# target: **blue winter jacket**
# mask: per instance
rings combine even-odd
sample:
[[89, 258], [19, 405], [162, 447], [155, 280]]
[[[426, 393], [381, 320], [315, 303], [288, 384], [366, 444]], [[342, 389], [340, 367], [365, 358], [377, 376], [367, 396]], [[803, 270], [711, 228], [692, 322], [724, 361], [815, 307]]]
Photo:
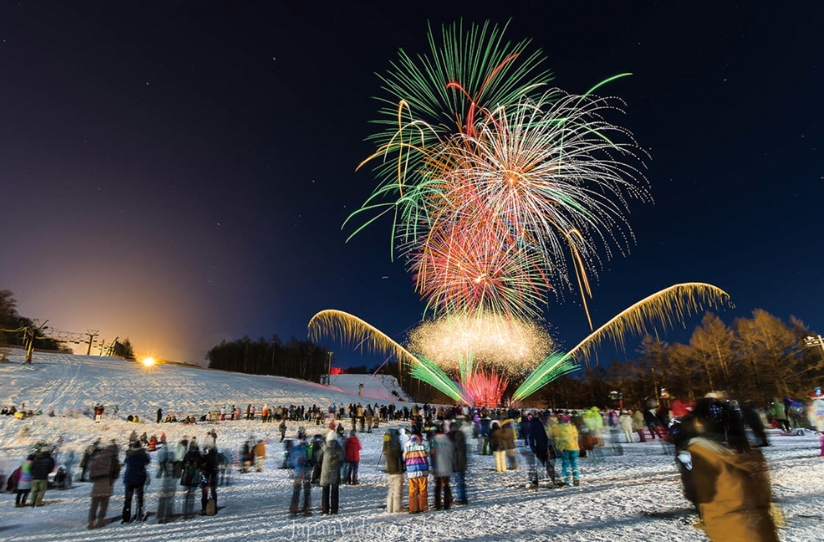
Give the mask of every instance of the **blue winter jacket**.
[[124, 463], [125, 464], [124, 483], [127, 485], [140, 486], [145, 484], [147, 477], [147, 471], [146, 467], [150, 463], [150, 459], [144, 448], [132, 448], [127, 451]]

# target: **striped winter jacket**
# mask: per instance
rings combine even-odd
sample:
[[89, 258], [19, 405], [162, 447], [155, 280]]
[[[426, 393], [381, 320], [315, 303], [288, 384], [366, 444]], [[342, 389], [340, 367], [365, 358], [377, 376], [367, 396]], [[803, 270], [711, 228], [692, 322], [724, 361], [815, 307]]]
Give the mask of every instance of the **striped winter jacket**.
[[428, 457], [429, 453], [427, 445], [423, 444], [420, 437], [416, 435], [411, 437], [404, 454], [404, 458], [406, 465], [408, 478], [427, 477], [429, 472]]

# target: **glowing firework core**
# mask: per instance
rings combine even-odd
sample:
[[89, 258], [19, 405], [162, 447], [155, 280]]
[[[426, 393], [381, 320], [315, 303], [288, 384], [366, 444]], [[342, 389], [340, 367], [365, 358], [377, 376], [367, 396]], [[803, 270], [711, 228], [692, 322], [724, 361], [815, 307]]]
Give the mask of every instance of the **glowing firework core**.
[[457, 368], [457, 360], [470, 354], [474, 355], [476, 362], [487, 368], [493, 368], [500, 374], [510, 375], [521, 374], [533, 368], [551, 352], [553, 343], [547, 332], [535, 323], [513, 319], [509, 320], [491, 314], [472, 317], [457, 316], [425, 321], [410, 333], [408, 350], [416, 354], [422, 355], [448, 371]]

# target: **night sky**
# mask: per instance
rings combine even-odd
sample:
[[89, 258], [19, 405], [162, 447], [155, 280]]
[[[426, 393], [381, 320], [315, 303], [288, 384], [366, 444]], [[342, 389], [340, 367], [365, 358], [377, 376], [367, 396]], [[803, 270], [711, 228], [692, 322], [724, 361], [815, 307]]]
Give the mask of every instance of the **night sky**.
[[[542, 49], [559, 87], [581, 94], [609, 75], [633, 73], [601, 90], [626, 100], [627, 114], [609, 119], [630, 129], [652, 158], [647, 163], [654, 204], [632, 203], [628, 219], [638, 241], [629, 254], [606, 263], [594, 284], [593, 321], [598, 325], [640, 298], [677, 282], [708, 281], [730, 292], [736, 307], [720, 314], [727, 323], [760, 307], [786, 320], [793, 314], [821, 333], [824, 329], [824, 242], [824, 2], [504, 2], [228, 1], [218, 2], [1, 2], [0, 18], [0, 287], [14, 291], [21, 313], [67, 331], [101, 330], [101, 338], [129, 337], [139, 353], [201, 364], [208, 348], [225, 338], [272, 336], [305, 338], [307, 321], [320, 309], [335, 308], [356, 314], [398, 339], [421, 318], [423, 308], [403, 261], [390, 260], [390, 220], [381, 220], [348, 243], [340, 225], [368, 196], [376, 183], [370, 171], [354, 169], [374, 148], [363, 139], [373, 131], [381, 91], [376, 72], [385, 72], [400, 46], [410, 53], [426, 53], [427, 20], [435, 27], [454, 21], [509, 23], [508, 38], [533, 40], [529, 50]], [[569, 349], [587, 334], [586, 318], [575, 293], [565, 292], [562, 304], [552, 298], [545, 315], [555, 338]], [[364, 362], [336, 344], [336, 356], [344, 364]], [[671, 341], [689, 338], [684, 331], [667, 336]]]

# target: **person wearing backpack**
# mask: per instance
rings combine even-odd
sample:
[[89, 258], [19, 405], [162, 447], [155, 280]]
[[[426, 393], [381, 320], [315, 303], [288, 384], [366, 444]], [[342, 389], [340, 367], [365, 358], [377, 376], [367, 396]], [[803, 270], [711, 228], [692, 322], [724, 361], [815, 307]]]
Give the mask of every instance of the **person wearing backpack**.
[[[127, 451], [124, 463], [126, 468], [124, 475], [124, 483], [126, 487], [125, 500], [122, 516], [122, 523], [129, 523], [136, 520], [141, 521], [145, 521], [144, 505], [144, 486], [147, 480], [147, 471], [146, 467], [150, 463], [150, 459], [145, 450], [140, 444], [138, 440], [131, 444], [131, 448]], [[136, 493], [137, 499], [137, 513], [133, 518], [131, 515], [131, 510], [132, 498]]]
[[198, 445], [194, 438], [189, 444], [189, 448], [183, 459], [181, 479], [181, 486], [186, 489], [183, 515], [184, 519], [192, 518], [193, 514], [194, 498], [195, 490], [200, 484], [201, 479], [199, 466], [201, 458]]
[[[311, 446], [307, 444], [305, 432], [301, 429], [298, 433], [298, 443], [293, 449], [290, 456], [290, 465], [293, 469], [294, 476], [293, 491], [290, 506], [290, 513], [292, 517], [296, 517], [300, 513], [306, 516], [311, 516], [311, 481], [313, 465], [311, 454]], [[301, 488], [303, 491], [304, 495], [302, 508], [299, 508]]]
[[91, 503], [89, 515], [88, 529], [104, 527], [106, 523], [105, 519], [110, 499], [113, 494], [113, 485], [119, 473], [119, 462], [117, 445], [113, 443], [102, 449], [97, 446], [89, 461], [89, 477], [93, 485], [91, 492]]

